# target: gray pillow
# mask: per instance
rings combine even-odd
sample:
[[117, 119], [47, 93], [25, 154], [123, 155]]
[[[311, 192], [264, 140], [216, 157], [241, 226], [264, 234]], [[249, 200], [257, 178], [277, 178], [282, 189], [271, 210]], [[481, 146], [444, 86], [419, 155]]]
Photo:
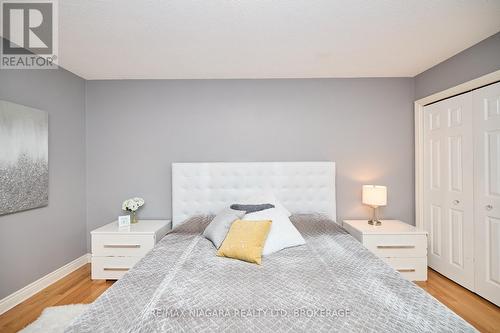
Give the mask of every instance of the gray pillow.
[[211, 241], [217, 249], [220, 247], [226, 236], [233, 222], [241, 218], [245, 215], [245, 212], [226, 208], [218, 213], [206, 228], [203, 233], [203, 236]]
[[275, 206], [271, 204], [267, 203], [265, 204], [232, 204], [230, 207], [231, 209], [241, 211], [245, 211], [245, 214], [247, 214], [264, 210], [268, 209], [275, 208]]

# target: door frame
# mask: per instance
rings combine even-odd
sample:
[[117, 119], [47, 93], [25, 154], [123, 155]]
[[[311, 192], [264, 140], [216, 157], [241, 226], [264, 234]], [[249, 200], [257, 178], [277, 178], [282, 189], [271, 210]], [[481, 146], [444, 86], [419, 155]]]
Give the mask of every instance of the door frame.
[[423, 218], [424, 214], [423, 200], [424, 196], [423, 185], [423, 159], [424, 161], [423, 150], [424, 146], [423, 141], [424, 140], [423, 136], [424, 130], [423, 107], [428, 104], [447, 98], [470, 91], [495, 82], [500, 81], [500, 70], [499, 70], [466, 82], [445, 90], [428, 96], [415, 101], [414, 104], [415, 128], [415, 224], [417, 228], [422, 229], [424, 228]]

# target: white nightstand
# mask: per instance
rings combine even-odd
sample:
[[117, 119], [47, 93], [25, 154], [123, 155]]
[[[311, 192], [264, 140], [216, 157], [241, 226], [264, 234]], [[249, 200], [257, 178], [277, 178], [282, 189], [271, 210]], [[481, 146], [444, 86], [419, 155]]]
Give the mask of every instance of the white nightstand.
[[369, 250], [385, 261], [402, 274], [407, 279], [411, 281], [427, 281], [427, 232], [405, 223], [397, 220], [382, 220], [382, 226], [369, 225], [366, 220], [343, 220], [343, 228], [364, 245]]
[[120, 278], [131, 268], [149, 251], [154, 247], [156, 243], [164, 237], [171, 227], [170, 220], [139, 220], [138, 224], [133, 224], [129, 227], [119, 228], [117, 221], [113, 222], [91, 231], [92, 255], [91, 266], [92, 266], [91, 273], [92, 279], [103, 279], [116, 280]]

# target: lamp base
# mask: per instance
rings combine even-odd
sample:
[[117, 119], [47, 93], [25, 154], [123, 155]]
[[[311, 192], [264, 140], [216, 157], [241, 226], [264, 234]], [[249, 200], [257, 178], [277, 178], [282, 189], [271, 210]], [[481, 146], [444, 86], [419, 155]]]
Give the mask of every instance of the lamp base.
[[369, 221], [368, 219], [368, 224], [370, 225], [381, 226], [382, 224], [383, 223], [379, 220], [375, 220], [371, 219]]
[[373, 214], [371, 219], [368, 222], [369, 225], [381, 226], [382, 224], [380, 220], [378, 220], [377, 211], [378, 206], [372, 206], [373, 210]]

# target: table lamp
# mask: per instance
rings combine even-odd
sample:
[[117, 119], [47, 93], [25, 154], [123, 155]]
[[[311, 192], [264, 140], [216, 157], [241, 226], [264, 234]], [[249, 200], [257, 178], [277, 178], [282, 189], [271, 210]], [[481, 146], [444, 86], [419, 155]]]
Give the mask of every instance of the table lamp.
[[363, 185], [362, 190], [362, 203], [371, 206], [373, 209], [373, 213], [372, 217], [368, 222], [368, 224], [374, 225], [381, 225], [381, 221], [378, 220], [377, 215], [377, 208], [381, 206], [386, 206], [387, 202], [387, 190], [386, 186], [372, 185]]

